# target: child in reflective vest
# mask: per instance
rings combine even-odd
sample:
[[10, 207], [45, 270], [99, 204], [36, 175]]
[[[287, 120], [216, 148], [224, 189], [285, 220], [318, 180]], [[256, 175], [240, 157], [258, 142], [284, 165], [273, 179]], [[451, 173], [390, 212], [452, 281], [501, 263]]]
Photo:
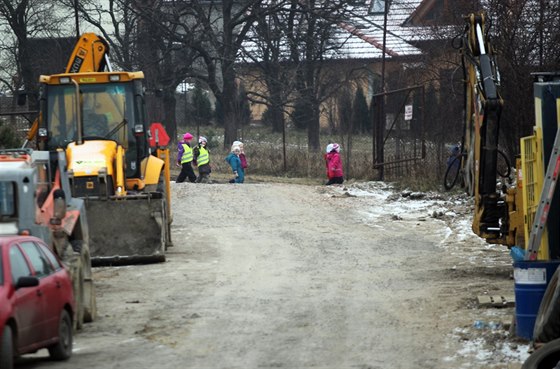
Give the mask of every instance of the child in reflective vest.
[[192, 167], [193, 155], [193, 151], [191, 147], [192, 134], [186, 132], [183, 137], [183, 141], [178, 144], [178, 148], [177, 165], [181, 167], [181, 171], [176, 180], [177, 183], [183, 183], [188, 176], [189, 182], [195, 182], [197, 178]]
[[211, 172], [210, 160], [210, 156], [209, 151], [207, 148], [207, 140], [205, 136], [200, 136], [198, 146], [193, 149], [195, 166], [199, 167], [198, 168], [199, 175], [197, 179], [197, 183], [209, 183], [210, 181], [209, 177]]

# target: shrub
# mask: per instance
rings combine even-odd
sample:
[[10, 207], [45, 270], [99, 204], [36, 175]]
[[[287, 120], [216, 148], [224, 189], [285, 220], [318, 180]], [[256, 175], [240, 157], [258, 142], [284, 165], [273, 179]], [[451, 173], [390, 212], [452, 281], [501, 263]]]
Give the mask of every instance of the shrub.
[[21, 147], [22, 143], [20, 138], [18, 136], [16, 130], [4, 122], [0, 120], [0, 148], [4, 149], [9, 148], [14, 148]]

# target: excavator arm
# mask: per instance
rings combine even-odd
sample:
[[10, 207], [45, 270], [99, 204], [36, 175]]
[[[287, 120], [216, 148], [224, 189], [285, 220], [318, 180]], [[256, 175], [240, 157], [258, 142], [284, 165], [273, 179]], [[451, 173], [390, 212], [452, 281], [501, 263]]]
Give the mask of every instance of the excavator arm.
[[489, 242], [510, 245], [515, 244], [515, 235], [509, 224], [510, 213], [514, 211], [513, 194], [498, 188], [496, 182], [497, 176], [498, 146], [501, 111], [503, 106], [503, 100], [499, 93], [499, 73], [496, 65], [494, 51], [488, 37], [485, 22], [485, 14], [471, 14], [465, 18], [466, 26], [461, 49], [464, 74], [465, 100], [464, 151], [466, 158], [463, 162], [463, 170], [466, 175], [468, 191], [474, 196], [475, 204], [475, 211], [472, 228], [475, 233]]
[[[93, 33], [84, 33], [77, 41], [73, 51], [65, 69], [65, 73], [97, 72], [101, 72], [105, 70], [112, 71], [112, 67], [109, 58], [109, 46], [106, 40], [99, 36]], [[26, 140], [23, 145], [24, 148], [36, 137], [40, 123], [40, 115], [34, 121], [27, 135]]]
[[108, 57], [109, 51], [109, 46], [107, 41], [93, 33], [84, 33], [78, 40], [66, 67], [65, 73], [96, 72], [100, 72], [108, 68], [108, 71], [113, 71]]

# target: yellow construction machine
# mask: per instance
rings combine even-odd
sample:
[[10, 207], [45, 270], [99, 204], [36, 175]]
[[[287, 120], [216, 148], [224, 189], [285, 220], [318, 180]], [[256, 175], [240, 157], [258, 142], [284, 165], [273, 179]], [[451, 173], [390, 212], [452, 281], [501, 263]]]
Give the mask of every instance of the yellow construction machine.
[[[504, 102], [499, 93], [500, 83], [498, 69], [493, 48], [488, 36], [485, 13], [468, 15], [465, 19], [467, 24], [461, 45], [461, 51], [464, 74], [465, 98], [465, 110], [464, 135], [462, 145], [461, 166], [464, 179], [463, 185], [468, 193], [474, 196], [475, 208], [472, 227], [474, 232], [489, 243], [502, 244], [509, 247], [519, 246], [528, 250], [533, 249], [527, 258], [544, 260], [560, 258], [560, 250], [558, 241], [548, 242], [547, 232], [543, 230], [538, 240], [530, 239], [537, 214], [542, 195], [550, 190], [545, 181], [547, 164], [554, 158], [554, 140], [560, 120], [558, 113], [560, 75], [553, 73], [534, 73], [535, 120], [534, 135], [522, 138], [520, 143], [521, 154], [516, 163], [517, 178], [509, 178], [509, 171], [503, 174], [498, 168], [498, 157], [506, 157], [498, 148], [500, 117]], [[529, 244], [538, 241], [538, 246]], [[542, 214], [537, 221], [543, 220]]]
[[[465, 19], [467, 25], [461, 41], [461, 53], [464, 76], [464, 95], [465, 101], [464, 132], [461, 145], [462, 153], [457, 158], [460, 162], [460, 172], [463, 176], [462, 184], [468, 194], [473, 195], [475, 207], [472, 226], [473, 232], [490, 243], [512, 246], [525, 244], [525, 229], [524, 225], [522, 183], [521, 177], [510, 178], [511, 166], [505, 154], [498, 149], [500, 118], [504, 102], [500, 94], [500, 81], [495, 52], [487, 33], [486, 17], [484, 13], [468, 15]], [[506, 169], [499, 171], [498, 160], [504, 161]], [[455, 184], [456, 177], [449, 182]]]
[[[109, 47], [106, 41], [91, 32], [80, 37], [69, 60], [65, 73], [41, 76], [40, 114], [29, 133], [28, 140], [35, 140], [39, 150], [65, 151], [72, 195], [85, 200], [88, 217], [92, 263], [96, 265], [130, 264], [165, 261], [165, 249], [171, 245], [170, 176], [169, 152], [164, 141], [152, 138], [153, 129], [147, 124], [142, 72], [112, 71], [108, 56]], [[160, 124], [156, 132], [159, 137], [167, 137]]]
[[[555, 195], [557, 191], [556, 184], [560, 170], [560, 73], [533, 73], [534, 83], [535, 124], [532, 136], [521, 138], [520, 155], [516, 162], [516, 178], [501, 174], [498, 168], [498, 145], [500, 116], [504, 102], [499, 93], [500, 81], [493, 48], [489, 40], [485, 14], [472, 14], [465, 18], [467, 23], [461, 45], [465, 92], [465, 111], [464, 134], [460, 159], [465, 188], [474, 198], [473, 232], [490, 243], [507, 245], [513, 251], [516, 300], [516, 331], [519, 336], [541, 342], [546, 342], [560, 338], [560, 270], [556, 271], [560, 261], [560, 229], [557, 224], [560, 217], [560, 198]], [[560, 359], [560, 339], [557, 344]]]

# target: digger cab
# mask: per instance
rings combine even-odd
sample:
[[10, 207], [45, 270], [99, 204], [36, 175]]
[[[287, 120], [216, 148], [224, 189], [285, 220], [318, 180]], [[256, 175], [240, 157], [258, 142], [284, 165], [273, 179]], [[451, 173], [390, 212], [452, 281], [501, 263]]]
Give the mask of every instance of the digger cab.
[[41, 110], [42, 117], [39, 132], [39, 143], [44, 145], [47, 150], [65, 149], [69, 143], [96, 140], [112, 140], [123, 147], [125, 154], [125, 162], [126, 178], [141, 178], [140, 167], [141, 160], [149, 155], [148, 141], [150, 132], [147, 128], [141, 80], [143, 73], [106, 72], [108, 73], [91, 73], [89, 77], [83, 76], [79, 78], [74, 75], [40, 76], [43, 83], [43, 95]]

